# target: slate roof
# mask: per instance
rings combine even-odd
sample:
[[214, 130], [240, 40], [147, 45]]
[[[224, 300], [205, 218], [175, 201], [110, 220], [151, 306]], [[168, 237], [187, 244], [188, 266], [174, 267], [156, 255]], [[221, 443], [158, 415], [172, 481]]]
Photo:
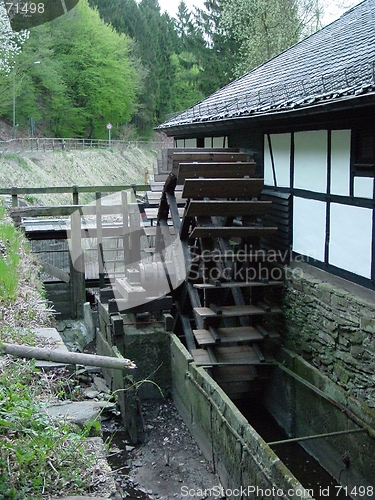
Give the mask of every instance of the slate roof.
[[294, 110], [316, 105], [327, 101], [332, 102], [364, 94], [375, 93], [375, 0], [365, 0], [329, 25], [214, 93], [199, 103], [160, 125], [158, 128], [168, 133], [168, 129], [189, 127], [194, 124], [228, 120], [238, 117], [243, 118]]

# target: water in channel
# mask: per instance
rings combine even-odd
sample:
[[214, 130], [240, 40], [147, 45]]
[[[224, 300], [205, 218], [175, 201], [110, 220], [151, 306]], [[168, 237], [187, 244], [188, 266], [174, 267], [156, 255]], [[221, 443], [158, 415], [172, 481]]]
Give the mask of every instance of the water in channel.
[[[293, 443], [281, 444], [272, 446], [272, 448], [286, 466], [303, 486], [306, 490], [310, 489], [314, 491], [315, 499], [324, 498], [347, 499], [351, 497], [345, 495], [345, 492], [326, 470], [310, 455], [309, 455], [299, 443], [295, 442]], [[263, 405], [257, 401], [251, 400], [240, 400], [236, 405], [250, 424], [266, 442], [272, 442], [282, 440], [288, 438], [287, 434]], [[329, 497], [318, 494], [321, 491], [330, 493]]]

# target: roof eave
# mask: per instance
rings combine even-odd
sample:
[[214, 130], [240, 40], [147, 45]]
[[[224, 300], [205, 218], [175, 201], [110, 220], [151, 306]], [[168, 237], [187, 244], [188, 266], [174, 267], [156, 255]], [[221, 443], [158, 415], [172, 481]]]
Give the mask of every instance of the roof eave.
[[325, 101], [302, 106], [290, 109], [281, 109], [264, 112], [249, 112], [241, 116], [237, 116], [201, 121], [191, 122], [184, 124], [178, 124], [167, 127], [159, 126], [154, 129], [163, 132], [168, 136], [178, 136], [196, 134], [202, 135], [205, 133], [220, 132], [226, 130], [233, 130], [239, 126], [243, 127], [246, 120], [249, 125], [255, 125], [259, 123], [266, 123], [271, 120], [283, 121], [304, 116], [312, 116], [318, 114], [333, 113], [331, 112], [363, 107], [371, 104], [375, 104], [375, 90], [366, 94], [345, 96], [335, 99], [330, 102]]

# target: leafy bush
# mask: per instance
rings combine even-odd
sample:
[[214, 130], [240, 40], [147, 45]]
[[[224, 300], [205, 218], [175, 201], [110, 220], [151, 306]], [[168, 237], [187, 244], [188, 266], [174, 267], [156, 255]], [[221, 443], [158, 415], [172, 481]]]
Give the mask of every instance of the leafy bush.
[[66, 494], [88, 492], [91, 482], [90, 466], [93, 460], [86, 452], [83, 438], [85, 434], [66, 422], [52, 418], [46, 411], [44, 403], [40, 401], [42, 389], [38, 384], [39, 379], [34, 368], [34, 362], [15, 361], [5, 358], [6, 362], [0, 367], [0, 499], [22, 500], [26, 498], [41, 499], [46, 495], [60, 491]]

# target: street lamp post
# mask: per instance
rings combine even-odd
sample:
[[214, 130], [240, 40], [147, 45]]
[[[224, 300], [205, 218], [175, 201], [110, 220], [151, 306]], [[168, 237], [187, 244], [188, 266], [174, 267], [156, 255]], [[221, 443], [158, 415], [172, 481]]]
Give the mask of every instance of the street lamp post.
[[[16, 133], [16, 89], [15, 70], [15, 66], [13, 67], [12, 76], [12, 139], [15, 139]], [[36, 61], [32, 64], [40, 64], [40, 61]]]
[[16, 115], [16, 101], [15, 82], [15, 68], [13, 68], [12, 77], [12, 139], [15, 139]]

